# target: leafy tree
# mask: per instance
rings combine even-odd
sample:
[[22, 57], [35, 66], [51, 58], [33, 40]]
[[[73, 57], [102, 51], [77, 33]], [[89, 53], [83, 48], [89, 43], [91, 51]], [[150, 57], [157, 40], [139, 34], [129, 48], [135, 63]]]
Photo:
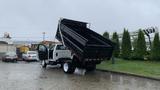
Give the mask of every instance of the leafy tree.
[[119, 38], [117, 33], [115, 32], [114, 32], [112, 37], [112, 41], [115, 42], [116, 45], [114, 49], [115, 49], [113, 53], [113, 56], [118, 57], [119, 57], [120, 49]]
[[107, 38], [108, 40], [109, 38], [109, 34], [106, 30], [103, 34], [103, 37]]
[[154, 40], [152, 44], [151, 51], [151, 56], [150, 56], [152, 60], [160, 60], [160, 44], [159, 37], [159, 33], [156, 33], [154, 37]]
[[124, 29], [122, 41], [122, 48], [121, 55], [123, 59], [130, 59], [131, 53], [131, 44], [130, 35], [128, 31], [129, 30]]
[[134, 43], [135, 43], [134, 49], [133, 56], [132, 58], [135, 59], [143, 60], [145, 55], [147, 51], [145, 50], [147, 49], [146, 44], [144, 33], [140, 30], [139, 29], [138, 38]]

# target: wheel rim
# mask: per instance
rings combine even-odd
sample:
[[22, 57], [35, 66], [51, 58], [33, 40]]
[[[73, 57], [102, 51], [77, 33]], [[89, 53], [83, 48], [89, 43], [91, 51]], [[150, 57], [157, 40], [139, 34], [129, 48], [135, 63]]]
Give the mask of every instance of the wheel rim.
[[68, 63], [64, 63], [63, 68], [65, 72], [67, 72], [69, 67], [68, 68]]

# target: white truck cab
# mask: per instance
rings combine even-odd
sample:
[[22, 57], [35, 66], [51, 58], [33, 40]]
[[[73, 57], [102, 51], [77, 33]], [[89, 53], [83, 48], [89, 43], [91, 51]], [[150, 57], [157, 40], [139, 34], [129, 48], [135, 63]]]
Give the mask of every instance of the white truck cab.
[[56, 61], [62, 59], [71, 59], [71, 52], [65, 47], [61, 44], [57, 44], [55, 45], [51, 48], [51, 49], [49, 53], [50, 53], [49, 56], [50, 54], [49, 59], [51, 61]]
[[39, 58], [41, 61], [42, 67], [45, 68], [48, 66], [46, 65], [51, 65], [64, 64], [62, 63], [68, 60], [71, 60], [71, 54], [70, 50], [67, 49], [64, 45], [60, 44], [53, 45], [53, 46], [49, 48], [46, 46], [42, 44], [40, 44], [37, 49], [38, 50]]

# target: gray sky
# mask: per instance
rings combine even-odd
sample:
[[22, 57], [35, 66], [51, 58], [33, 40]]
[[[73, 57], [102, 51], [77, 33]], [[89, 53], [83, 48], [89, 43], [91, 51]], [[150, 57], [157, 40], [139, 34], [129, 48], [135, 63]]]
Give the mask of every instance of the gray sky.
[[145, 28], [153, 26], [158, 26], [156, 27], [160, 28], [160, 1], [158, 0], [0, 0], [0, 36], [2, 36], [4, 32], [8, 32], [10, 33], [12, 37], [18, 37], [14, 39], [21, 40], [42, 40], [42, 32], [46, 31], [46, 37], [50, 40], [54, 40], [54, 36], [57, 28], [58, 20], [61, 17], [69, 18], [71, 19], [83, 21], [90, 22], [92, 26], [91, 27], [93, 30], [101, 34], [105, 31], [112, 32], [116, 31], [118, 32], [122, 32], [124, 27], [128, 28], [130, 32], [138, 29], [141, 28]]

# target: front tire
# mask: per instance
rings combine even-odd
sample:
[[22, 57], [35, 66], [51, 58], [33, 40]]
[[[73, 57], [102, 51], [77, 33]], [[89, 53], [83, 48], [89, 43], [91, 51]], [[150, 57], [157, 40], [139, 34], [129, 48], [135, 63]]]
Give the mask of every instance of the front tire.
[[63, 65], [63, 71], [66, 73], [70, 74], [74, 73], [75, 69], [75, 65], [74, 67], [73, 63], [69, 62], [65, 62]]
[[42, 68], [46, 68], [47, 66], [47, 64], [45, 60], [42, 60], [41, 64], [42, 66]]

